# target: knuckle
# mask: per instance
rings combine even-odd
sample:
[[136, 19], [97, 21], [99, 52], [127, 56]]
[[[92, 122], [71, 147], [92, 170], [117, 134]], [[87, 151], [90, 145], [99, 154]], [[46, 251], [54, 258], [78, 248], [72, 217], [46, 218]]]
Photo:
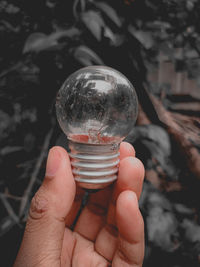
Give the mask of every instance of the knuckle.
[[142, 267], [143, 257], [144, 257], [143, 252], [144, 250], [140, 247], [136, 248], [128, 243], [121, 240], [120, 240], [118, 244], [118, 248], [117, 253], [118, 257], [124, 262], [126, 263], [130, 266], [137, 267]]
[[117, 252], [119, 257], [123, 262], [127, 262], [128, 264], [132, 264], [132, 263], [128, 258], [124, 251], [124, 249], [120, 246], [118, 246], [118, 251]]
[[29, 211], [29, 216], [32, 220], [36, 220], [40, 219], [47, 213], [49, 205], [47, 197], [46, 198], [42, 191], [39, 190], [35, 195], [32, 200], [31, 203]]
[[131, 267], [133, 263], [130, 257], [129, 256], [130, 253], [131, 255], [130, 251], [127, 251], [127, 248], [123, 242], [119, 242], [118, 244], [118, 248], [117, 253], [119, 257], [122, 261], [128, 263]]

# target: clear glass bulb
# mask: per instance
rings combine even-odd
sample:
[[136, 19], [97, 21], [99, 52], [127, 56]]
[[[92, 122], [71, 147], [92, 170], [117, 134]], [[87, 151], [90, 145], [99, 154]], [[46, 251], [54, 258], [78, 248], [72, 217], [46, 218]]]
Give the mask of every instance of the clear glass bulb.
[[100, 189], [105, 187], [117, 179], [118, 166], [119, 162], [119, 146], [122, 140], [127, 136], [134, 125], [137, 118], [138, 104], [137, 96], [133, 86], [127, 78], [119, 72], [109, 67], [101, 66], [91, 66], [79, 70], [69, 76], [62, 86], [58, 93], [56, 103], [56, 108], [57, 118], [61, 128], [66, 135], [69, 141], [70, 154], [72, 169], [76, 183], [80, 186], [87, 189]]

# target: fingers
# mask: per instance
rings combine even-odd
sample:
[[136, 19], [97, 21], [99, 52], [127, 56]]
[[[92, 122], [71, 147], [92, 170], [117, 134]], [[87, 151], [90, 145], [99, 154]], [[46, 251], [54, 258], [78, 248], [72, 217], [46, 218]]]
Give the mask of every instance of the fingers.
[[[144, 169], [143, 165], [140, 160], [132, 156], [128, 156], [123, 159], [120, 163], [118, 179], [115, 185], [113, 194], [110, 202], [108, 211], [106, 224], [104, 228], [100, 231], [96, 239], [95, 246], [97, 251], [102, 255], [108, 260], [111, 260], [115, 251], [117, 243], [117, 239], [118, 231], [116, 223], [116, 201], [121, 192], [125, 190], [130, 190], [136, 193], [138, 198], [139, 198], [142, 188], [143, 181], [144, 177]], [[110, 240], [110, 242], [106, 244], [105, 240]]]
[[135, 150], [133, 146], [127, 142], [122, 142], [120, 145], [120, 160], [124, 160], [123, 159], [130, 156], [135, 157]]
[[112, 266], [116, 267], [119, 266], [142, 266], [144, 255], [144, 226], [143, 219], [139, 210], [138, 206], [138, 202], [136, 194], [131, 191], [123, 191], [119, 196], [117, 200], [116, 216], [118, 231], [119, 229], [119, 235], [117, 247], [112, 263]]
[[[42, 185], [32, 200], [24, 236], [15, 266], [29, 266], [29, 262], [35, 263], [35, 266], [40, 263], [43, 259], [50, 258], [51, 262], [48, 266], [56, 266], [58, 260], [59, 260], [62, 243], [63, 235], [65, 228], [65, 219], [71, 208], [75, 195], [75, 184], [71, 170], [69, 158], [66, 151], [60, 147], [55, 147], [50, 150], [47, 162], [45, 178]], [[45, 261], [46, 266], [49, 264]]]
[[113, 195], [112, 200], [113, 203], [115, 203], [118, 196], [121, 192], [125, 190], [129, 190], [129, 189], [135, 192], [138, 198], [139, 199], [142, 189], [143, 182], [144, 176], [144, 167], [141, 161], [134, 157], [130, 157], [130, 156], [125, 158], [120, 162], [120, 166], [119, 170], [118, 179], [115, 186]]
[[[111, 185], [111, 186], [100, 191], [96, 193], [91, 194], [87, 204], [85, 208], [83, 210], [76, 225], [75, 230], [75, 231], [92, 241], [94, 241], [95, 240], [98, 233], [102, 227], [105, 223], [108, 208], [114, 185]], [[128, 143], [126, 142], [122, 142], [120, 146], [120, 159], [123, 160], [123, 158], [130, 156], [134, 156], [135, 155], [135, 151], [133, 147]]]
[[139, 199], [142, 189], [144, 177], [144, 167], [142, 163], [139, 159], [132, 157], [125, 157], [120, 163], [118, 178], [117, 182], [116, 182], [112, 197], [110, 202], [107, 219], [107, 223], [110, 225], [116, 226], [116, 222], [114, 214], [115, 212], [116, 205], [116, 201], [120, 193], [126, 190], [130, 190], [136, 193], [136, 194], [138, 198]]
[[86, 238], [91, 241], [94, 241], [99, 231], [105, 223], [107, 212], [107, 208], [109, 204], [110, 194], [111, 196], [112, 190], [112, 186], [110, 186], [103, 190], [93, 194], [91, 194], [87, 204], [83, 210], [77, 222], [74, 230], [78, 233]]

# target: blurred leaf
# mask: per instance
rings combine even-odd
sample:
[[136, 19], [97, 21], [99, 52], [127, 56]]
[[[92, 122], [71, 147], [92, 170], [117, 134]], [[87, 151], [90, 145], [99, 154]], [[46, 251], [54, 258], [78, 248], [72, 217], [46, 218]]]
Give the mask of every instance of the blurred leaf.
[[32, 52], [39, 52], [43, 50], [46, 50], [55, 46], [58, 45], [58, 42], [60, 38], [67, 37], [71, 38], [74, 36], [79, 34], [79, 30], [76, 30], [78, 29], [72, 27], [71, 29], [62, 31], [58, 31], [53, 33], [49, 35], [47, 35], [43, 33], [37, 32], [38, 33], [33, 33], [28, 37], [26, 41], [23, 49], [23, 53]]
[[46, 0], [46, 6], [49, 8], [55, 8], [56, 4], [56, 0]]
[[108, 38], [111, 41], [109, 42], [111, 46], [113, 46], [118, 47], [124, 43], [125, 37], [123, 35], [115, 34], [113, 32], [109, 27], [105, 26], [104, 31], [104, 37]]
[[193, 1], [189, 0], [186, 1], [186, 6], [189, 11], [192, 11], [194, 7], [194, 5]]
[[188, 219], [184, 219], [181, 226], [182, 226], [185, 231], [185, 237], [188, 241], [193, 242], [200, 242], [200, 226], [194, 222]]
[[[163, 162], [163, 157], [167, 157], [170, 156], [171, 152], [171, 146], [169, 136], [167, 132], [162, 128], [158, 126], [153, 124], [148, 124], [150, 125], [145, 125], [134, 127], [133, 131], [131, 132], [127, 138], [127, 140], [131, 140], [135, 142], [135, 141], [140, 139], [141, 141], [145, 140], [148, 142], [144, 143], [147, 145], [150, 144], [150, 150], [154, 156]], [[156, 148], [152, 149], [152, 144]]]
[[1, 27], [5, 30], [3, 31], [8, 31], [9, 33], [9, 31], [14, 33], [18, 33], [20, 30], [20, 26], [18, 26], [14, 27], [12, 24], [5, 20], [1, 20]]
[[[3, 7], [6, 12], [6, 13], [14, 15], [12, 14], [14, 14], [18, 13], [20, 10], [21, 9], [13, 4], [5, 2], [7, 1], [2, 1], [1, 6], [0, 4], [0, 9]], [[4, 4], [4, 8], [3, 6]]]
[[147, 148], [147, 150], [151, 156], [151, 158], [156, 159], [159, 164], [160, 164], [162, 168], [166, 173], [172, 180], [177, 180], [178, 170], [173, 162], [170, 157], [171, 155], [171, 145], [169, 136], [166, 130], [159, 126], [152, 124], [147, 125], [135, 126], [126, 139], [128, 142], [133, 143], [138, 142], [143, 146]]
[[[170, 30], [174, 27], [173, 25], [169, 23], [164, 21], [160, 21], [156, 20], [157, 21], [150, 22], [146, 25], [148, 30], [148, 32], [150, 32], [154, 34], [157, 44], [163, 41], [168, 41], [169, 39], [169, 30]], [[177, 42], [176, 38], [174, 38], [174, 41]], [[171, 39], [170, 42], [171, 43], [172, 43]]]
[[195, 49], [190, 49], [192, 50], [188, 50], [184, 51], [184, 55], [186, 58], [187, 59], [195, 59], [199, 58], [199, 54], [198, 53]]
[[194, 210], [188, 207], [183, 204], [179, 203], [175, 203], [177, 204], [174, 204], [174, 208], [176, 211], [178, 213], [184, 216], [191, 215], [195, 214], [194, 213]]
[[174, 251], [177, 247], [175, 243], [173, 243], [173, 236], [176, 235], [177, 222], [174, 216], [171, 212], [167, 212], [162, 209], [162, 208], [158, 206], [154, 206], [149, 210], [149, 214], [147, 218], [148, 238], [150, 242], [166, 251]]
[[161, 249], [169, 252], [173, 251], [177, 248], [177, 244], [173, 240], [176, 235], [177, 237], [177, 230], [178, 222], [175, 216], [172, 212], [173, 211], [172, 206], [170, 202], [167, 198], [147, 184], [146, 184], [144, 190], [146, 197], [143, 201], [143, 205], [146, 205], [147, 209], [147, 218], [146, 218], [148, 234], [148, 240], [154, 244], [154, 246], [160, 247]]
[[81, 18], [84, 23], [86, 26], [97, 40], [100, 41], [101, 41], [102, 31], [105, 24], [100, 14], [94, 11], [90, 10], [90, 11], [82, 13], [82, 14]]
[[[188, 255], [190, 258], [197, 259], [195, 260], [199, 263], [195, 266], [199, 266], [200, 260], [200, 228], [199, 223], [198, 225], [196, 221], [190, 220], [185, 218], [181, 224], [183, 239], [184, 240], [183, 245], [184, 252], [183, 253]], [[189, 265], [192, 266], [193, 266], [193, 264]]]
[[104, 64], [100, 57], [92, 50], [89, 47], [82, 45], [78, 47], [77, 47], [74, 52], [74, 56], [79, 62], [85, 66], [94, 65], [92, 64], [100, 65], [104, 65]]
[[142, 44], [145, 49], [149, 49], [153, 47], [154, 43], [154, 41], [152, 37], [152, 34], [149, 32], [145, 31], [137, 30], [131, 25], [128, 27], [128, 31], [132, 34], [131, 35], [134, 37]]
[[121, 40], [113, 33], [111, 29], [106, 26], [104, 29], [104, 37], [106, 37], [110, 39], [110, 44], [116, 46], [120, 45], [121, 44]]
[[150, 186], [146, 186], [147, 196], [147, 200], [146, 198], [147, 204], [147, 206], [149, 210], [154, 207], [159, 207], [163, 210], [171, 212], [172, 210], [172, 206], [169, 200], [163, 195], [158, 191], [154, 189], [154, 188]]
[[102, 18], [100, 14], [94, 11], [89, 11], [82, 14], [82, 20], [86, 26], [97, 40], [100, 41], [101, 41], [102, 35], [107, 38], [111, 40], [110, 44], [116, 46], [120, 45], [123, 41], [123, 39], [119, 36], [115, 35], [111, 29], [107, 26], [106, 25]]
[[92, 65], [92, 62], [87, 58], [82, 57], [78, 57], [77, 60], [84, 66], [88, 66]]
[[81, 12], [85, 11], [85, 9], [86, 5], [85, 0], [74, 0], [73, 3], [73, 14], [76, 19], [78, 19], [78, 14], [79, 16], [78, 11], [78, 5], [80, 8]]
[[30, 35], [26, 41], [23, 49], [23, 53], [32, 52], [30, 51], [38, 52], [47, 49], [52, 46], [53, 46], [57, 44], [57, 40], [53, 39], [49, 40], [49, 36], [43, 33], [34, 33]]
[[164, 21], [156, 20], [155, 21], [148, 23], [148, 25], [150, 28], [155, 30], [156, 29], [170, 29], [172, 25], [168, 22]]
[[140, 206], [144, 214], [145, 214], [147, 231], [148, 241], [151, 247], [158, 247], [167, 252], [171, 252], [178, 248], [179, 244], [176, 239], [178, 239], [178, 222], [176, 217], [173, 211], [173, 207], [170, 201], [162, 194], [151, 185], [151, 183], [144, 182], [142, 194], [140, 200]]
[[94, 2], [95, 6], [96, 6], [106, 14], [108, 18], [109, 17], [118, 27], [121, 27], [122, 23], [118, 15], [117, 16], [117, 12], [109, 5], [105, 2]]

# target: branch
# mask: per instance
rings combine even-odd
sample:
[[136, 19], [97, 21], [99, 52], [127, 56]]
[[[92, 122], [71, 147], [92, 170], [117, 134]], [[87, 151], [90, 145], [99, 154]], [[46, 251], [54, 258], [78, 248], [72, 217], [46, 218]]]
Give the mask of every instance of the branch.
[[4, 194], [5, 197], [8, 198], [12, 199], [16, 201], [21, 201], [22, 197], [13, 195], [9, 193], [8, 187], [7, 189], [6, 187]]
[[6, 76], [12, 72], [18, 69], [23, 65], [22, 62], [19, 62], [17, 63], [4, 71], [1, 73], [0, 74], [0, 79], [4, 78]]
[[167, 130], [170, 135], [176, 143], [180, 150], [182, 157], [183, 161], [183, 165], [185, 165], [190, 172], [192, 174], [200, 181], [200, 154], [194, 144], [200, 145], [200, 131], [198, 126], [195, 126], [195, 124], [200, 124], [200, 120], [197, 118], [193, 118], [189, 117], [179, 114], [172, 113], [166, 110], [160, 101], [152, 95], [149, 94], [153, 105], [157, 113], [159, 119], [163, 124]]
[[12, 207], [8, 201], [3, 193], [0, 193], [0, 198], [8, 213], [13, 220], [18, 224], [19, 222], [19, 218], [15, 213]]

